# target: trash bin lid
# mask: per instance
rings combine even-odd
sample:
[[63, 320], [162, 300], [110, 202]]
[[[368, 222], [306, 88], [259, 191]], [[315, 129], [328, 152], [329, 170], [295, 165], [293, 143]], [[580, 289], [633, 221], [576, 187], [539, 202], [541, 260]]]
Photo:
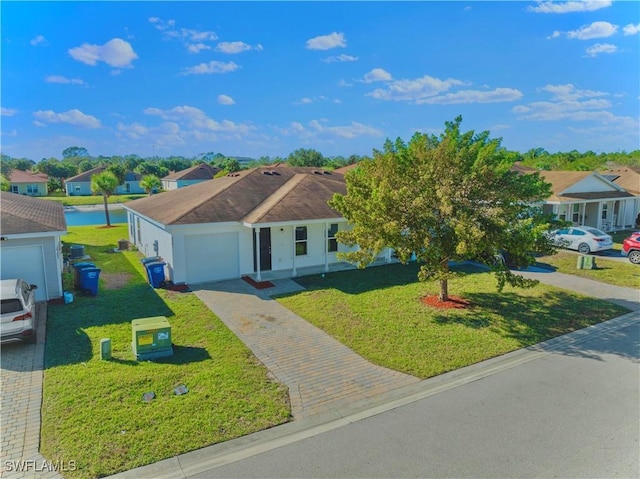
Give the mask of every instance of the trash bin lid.
[[86, 268], [90, 267], [92, 268], [96, 266], [94, 263], [88, 262], [77, 262], [79, 263], [74, 263], [72, 266], [75, 268]]

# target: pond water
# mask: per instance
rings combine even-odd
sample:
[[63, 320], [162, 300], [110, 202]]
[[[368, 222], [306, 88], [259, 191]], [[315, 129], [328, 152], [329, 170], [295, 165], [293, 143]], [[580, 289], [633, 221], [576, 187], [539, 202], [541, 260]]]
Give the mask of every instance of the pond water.
[[[85, 211], [65, 211], [65, 215], [67, 226], [101, 225], [106, 225], [105, 209], [95, 209], [97, 210]], [[109, 210], [110, 224], [127, 223], [127, 214], [125, 209], [116, 209], [114, 210]]]

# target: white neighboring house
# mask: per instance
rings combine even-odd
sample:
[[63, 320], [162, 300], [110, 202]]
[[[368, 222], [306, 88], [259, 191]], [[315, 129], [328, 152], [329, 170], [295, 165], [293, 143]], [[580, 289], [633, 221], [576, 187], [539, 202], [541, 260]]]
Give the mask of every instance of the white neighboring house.
[[183, 170], [171, 173], [161, 179], [163, 189], [167, 191], [213, 179], [220, 170], [205, 163], [201, 163], [190, 168]]
[[67, 229], [63, 206], [59, 203], [1, 191], [0, 196], [1, 205], [0, 216], [0, 258], [1, 264], [0, 273], [1, 279], [20, 278], [31, 284], [35, 284], [39, 287], [35, 292], [36, 299], [40, 301], [63, 297], [62, 274], [63, 262], [61, 237], [67, 233]]
[[601, 174], [593, 172], [569, 171], [539, 171], [540, 175], [547, 181], [552, 184], [552, 195], [545, 201], [544, 210], [555, 214], [558, 219], [571, 221], [574, 226], [590, 226], [606, 231], [613, 231], [633, 228], [636, 217], [640, 211], [640, 198]]
[[330, 265], [340, 263], [335, 256], [338, 251], [348, 251], [347, 247], [335, 241], [335, 232], [349, 228], [347, 221], [326, 203], [336, 193], [346, 194], [346, 184], [342, 174], [310, 168], [295, 168], [277, 165], [257, 168], [243, 171], [202, 183], [125, 203], [124, 207], [128, 212], [129, 240], [146, 256], [161, 256], [166, 263], [169, 279], [176, 283], [198, 283], [251, 276], [259, 281], [263, 279], [263, 273], [279, 271], [295, 277], [300, 267], [319, 266], [329, 270]]

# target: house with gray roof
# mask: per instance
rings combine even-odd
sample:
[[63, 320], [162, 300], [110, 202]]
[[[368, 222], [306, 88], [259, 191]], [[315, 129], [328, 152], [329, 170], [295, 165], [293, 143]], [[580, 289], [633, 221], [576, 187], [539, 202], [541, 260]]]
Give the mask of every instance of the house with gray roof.
[[67, 230], [63, 207], [60, 203], [7, 192], [0, 192], [0, 271], [1, 279], [21, 278], [31, 284], [37, 284], [36, 300], [48, 300], [63, 296], [62, 275], [63, 262], [61, 237], [66, 234]]
[[220, 170], [217, 168], [205, 163], [199, 164], [181, 171], [173, 172], [161, 179], [163, 189], [167, 191], [183, 187], [213, 179]]
[[249, 275], [260, 281], [267, 272], [278, 272], [295, 277], [299, 268], [318, 267], [326, 269], [337, 263], [336, 253], [350, 250], [335, 240], [336, 233], [349, 227], [347, 221], [327, 204], [335, 193], [346, 194], [346, 184], [342, 174], [317, 169], [276, 165], [246, 170], [183, 188], [128, 202], [123, 206], [128, 212], [129, 241], [147, 256], [161, 256], [166, 263], [168, 276], [175, 283], [196, 283], [229, 279]]
[[[95, 175], [101, 173], [108, 168], [105, 166], [100, 166], [87, 171], [65, 180], [65, 189], [67, 196], [89, 196], [93, 194], [91, 190], [91, 178]], [[125, 176], [125, 180], [123, 184], [119, 185], [114, 193], [120, 195], [125, 194], [144, 194], [145, 190], [140, 185], [141, 175], [133, 172], [127, 172]]]

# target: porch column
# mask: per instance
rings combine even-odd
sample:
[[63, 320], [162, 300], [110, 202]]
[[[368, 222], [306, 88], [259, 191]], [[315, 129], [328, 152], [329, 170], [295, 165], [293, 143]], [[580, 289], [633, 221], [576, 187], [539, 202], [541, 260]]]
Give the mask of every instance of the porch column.
[[329, 223], [325, 223], [324, 238], [324, 255], [325, 263], [324, 268], [325, 272], [329, 272], [328, 259], [328, 234], [330, 226]]
[[595, 227], [599, 229], [602, 229], [602, 202], [600, 201], [598, 202], [598, 206], [597, 221]]
[[256, 279], [259, 283], [261, 280], [261, 266], [260, 243], [260, 231], [259, 227], [254, 229], [255, 235], [256, 252], [255, 250], [256, 258]]
[[583, 226], [585, 225], [586, 215], [586, 203], [583, 202], [581, 205], [581, 223], [579, 223]]
[[293, 277], [297, 276], [296, 263], [296, 226], [292, 224], [292, 275]]
[[391, 261], [391, 248], [387, 248], [386, 255], [386, 263], [390, 263]]

